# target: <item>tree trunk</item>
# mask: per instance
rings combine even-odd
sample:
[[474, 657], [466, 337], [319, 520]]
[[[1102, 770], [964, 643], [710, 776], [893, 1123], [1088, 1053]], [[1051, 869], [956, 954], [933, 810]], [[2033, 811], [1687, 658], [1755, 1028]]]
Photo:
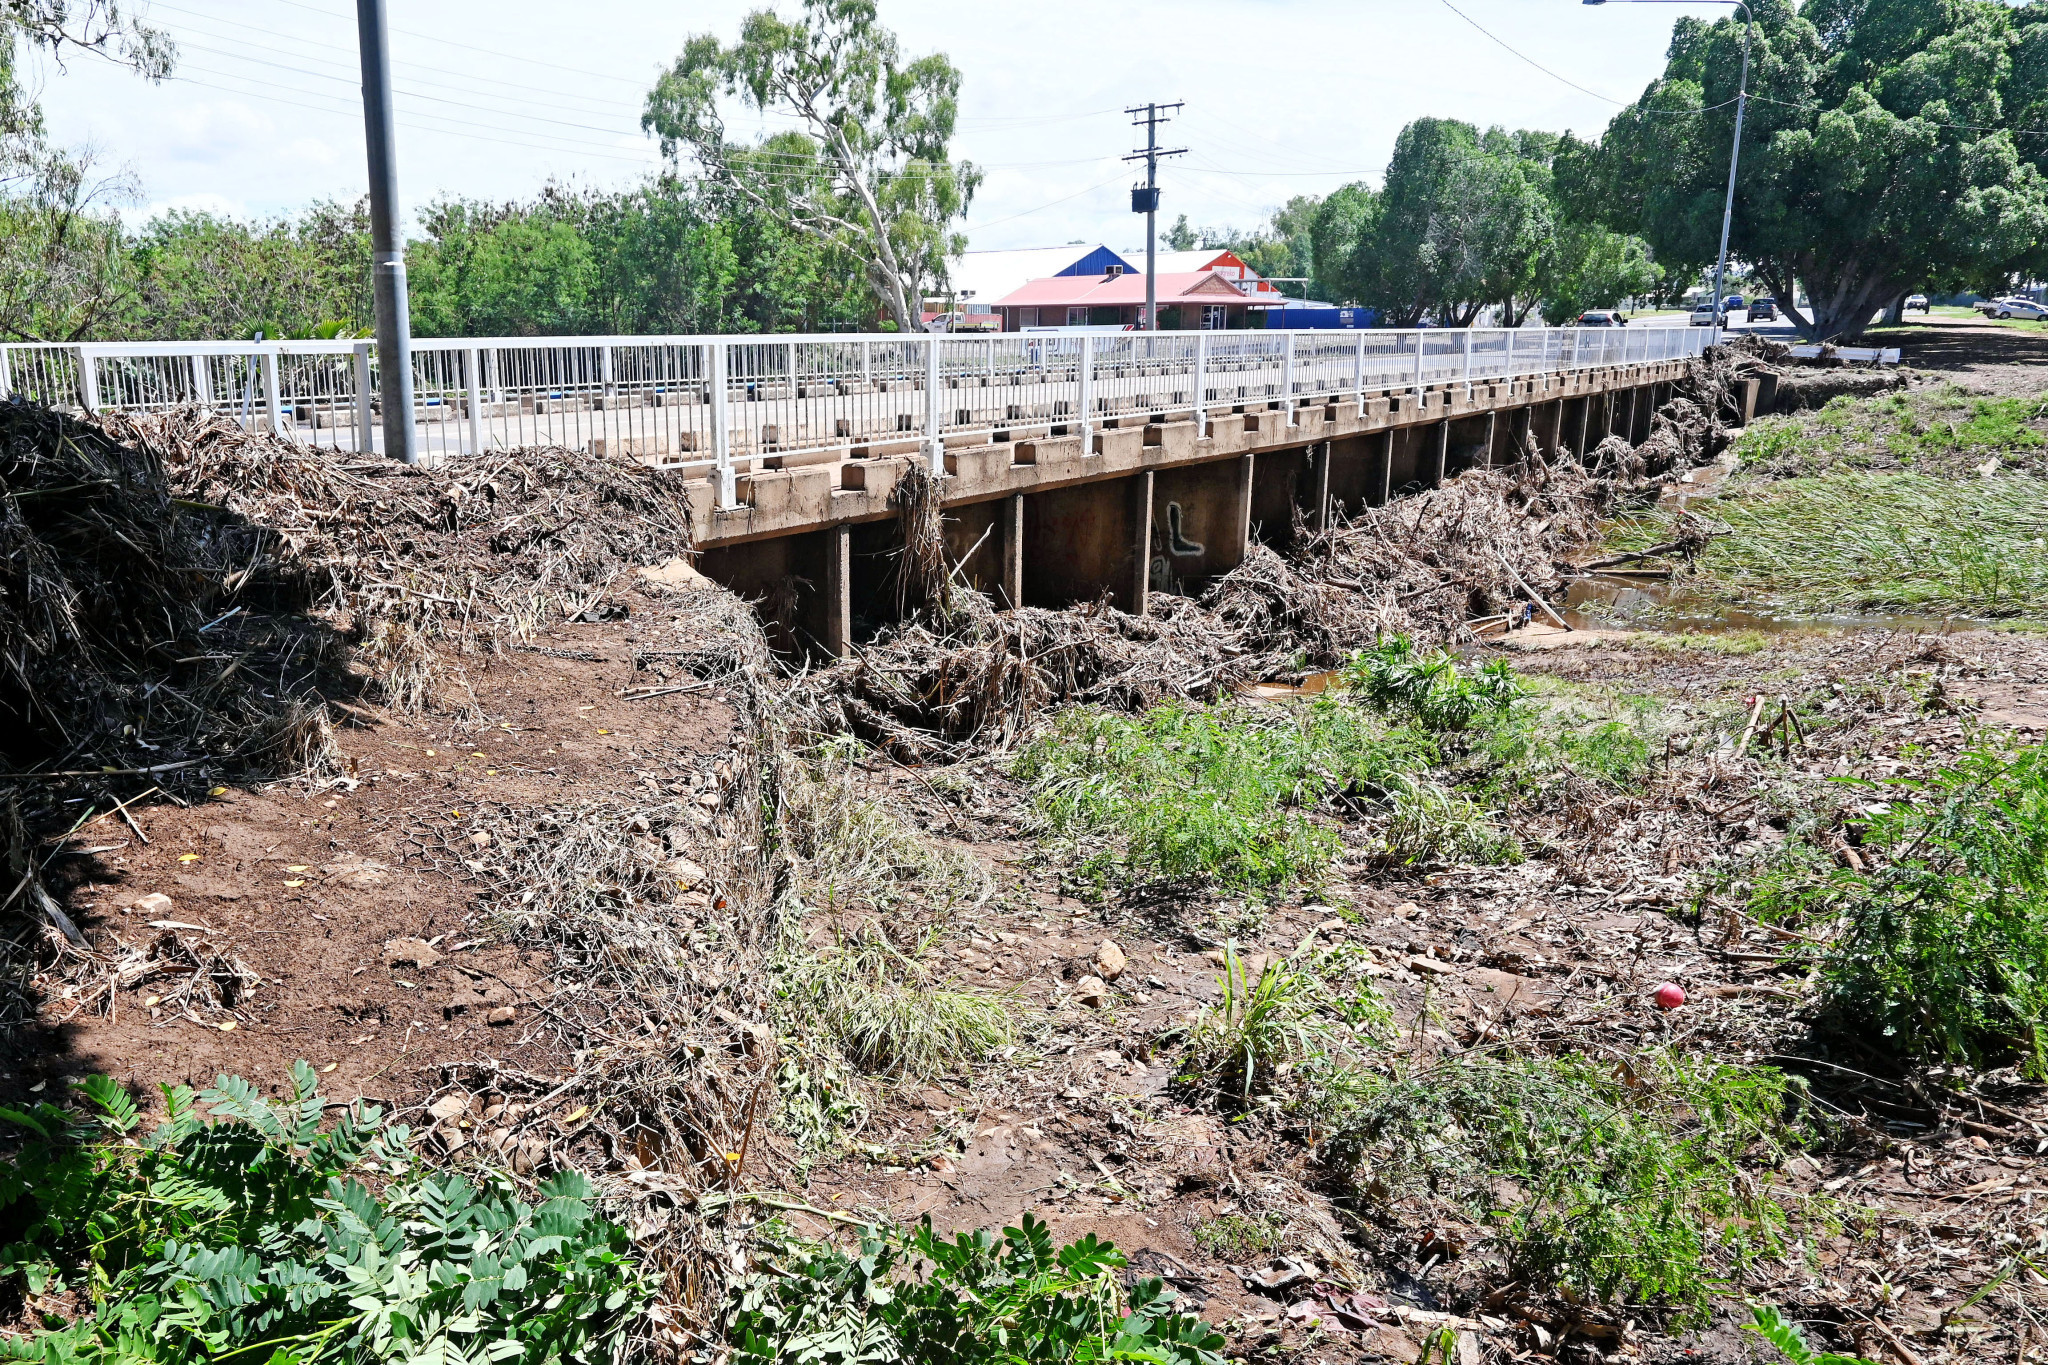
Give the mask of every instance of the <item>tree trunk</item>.
[[1905, 293], [1897, 293], [1886, 310], [1884, 319], [1885, 325], [1895, 327], [1904, 325], [1904, 303], [1907, 296]]
[[1811, 311], [1809, 326], [1804, 330], [1809, 341], [1854, 343], [1870, 325], [1874, 313], [1894, 299], [1903, 297], [1905, 290], [1883, 269], [1871, 265], [1860, 269], [1853, 266], [1832, 269], [1806, 266], [1795, 272], [1807, 282]]

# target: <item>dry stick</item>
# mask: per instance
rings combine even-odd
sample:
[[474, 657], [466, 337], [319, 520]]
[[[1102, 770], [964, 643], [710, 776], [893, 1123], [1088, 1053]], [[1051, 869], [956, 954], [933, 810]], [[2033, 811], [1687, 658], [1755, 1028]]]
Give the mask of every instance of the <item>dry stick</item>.
[[1561, 628], [1569, 631], [1571, 627], [1521, 576], [1508, 561], [1505, 555], [1497, 550], [1497, 556], [1505, 569], [1518, 586]]
[[206, 759], [195, 759], [148, 767], [123, 769], [104, 768], [87, 770], [73, 770], [19, 773], [0, 773], [0, 778], [13, 779], [126, 776], [150, 775], [193, 767], [214, 760]]
[[1755, 696], [1753, 705], [1735, 750], [1735, 754], [1738, 758], [1743, 755], [1749, 742], [1764, 703], [1764, 697], [1760, 693]]

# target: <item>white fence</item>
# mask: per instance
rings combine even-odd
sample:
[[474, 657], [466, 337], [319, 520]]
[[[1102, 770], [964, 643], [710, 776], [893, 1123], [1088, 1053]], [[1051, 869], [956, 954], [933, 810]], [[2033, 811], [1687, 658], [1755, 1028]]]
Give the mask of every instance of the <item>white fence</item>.
[[[1351, 399], [1404, 390], [1695, 356], [1719, 336], [1715, 329], [1637, 327], [1613, 329], [1262, 331], [1185, 333], [424, 339], [414, 341], [417, 446], [427, 460], [540, 443], [636, 457], [664, 467], [709, 471], [723, 507], [735, 505], [736, 475], [797, 452], [820, 458], [878, 442], [919, 441], [939, 469], [947, 436], [1058, 427], [1083, 434], [1106, 417], [1189, 412], [1204, 429], [1212, 409]], [[375, 344], [367, 341], [34, 343], [0, 346], [0, 392], [83, 410], [155, 410], [196, 403], [229, 413], [246, 425], [340, 451], [376, 453], [381, 445]]]

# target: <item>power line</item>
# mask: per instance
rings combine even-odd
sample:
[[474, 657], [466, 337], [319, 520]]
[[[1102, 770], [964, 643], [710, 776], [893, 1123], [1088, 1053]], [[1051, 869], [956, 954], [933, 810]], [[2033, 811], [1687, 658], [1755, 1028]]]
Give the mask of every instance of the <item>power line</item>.
[[1579, 84], [1541, 64], [1513, 47], [1473, 19], [1450, 0], [1439, 0], [1443, 5], [1484, 36], [1523, 62], [1571, 88], [1606, 102], [1620, 106], [1626, 103]]

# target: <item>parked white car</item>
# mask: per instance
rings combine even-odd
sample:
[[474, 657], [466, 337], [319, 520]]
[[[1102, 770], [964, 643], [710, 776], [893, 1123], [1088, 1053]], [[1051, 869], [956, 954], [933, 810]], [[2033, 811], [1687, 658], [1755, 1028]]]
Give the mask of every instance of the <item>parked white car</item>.
[[1717, 315], [1713, 302], [1709, 301], [1700, 304], [1690, 313], [1689, 324], [1693, 326], [1717, 326], [1723, 322], [1724, 318]]
[[1987, 316], [2002, 319], [2048, 320], [2048, 304], [2014, 296], [1980, 301], [1973, 306]]

